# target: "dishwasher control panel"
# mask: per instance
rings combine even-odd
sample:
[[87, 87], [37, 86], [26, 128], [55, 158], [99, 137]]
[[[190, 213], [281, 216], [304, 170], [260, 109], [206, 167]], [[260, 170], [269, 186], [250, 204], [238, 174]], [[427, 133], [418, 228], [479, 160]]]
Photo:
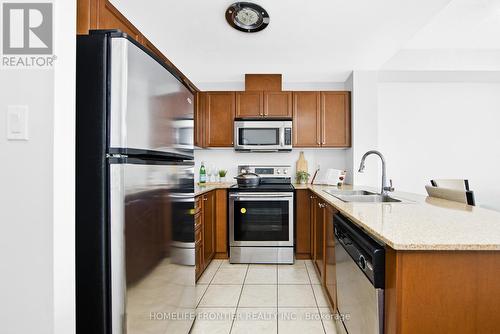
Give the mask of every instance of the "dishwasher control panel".
[[365, 275], [376, 288], [384, 288], [385, 282], [385, 249], [383, 245], [379, 243], [360, 228], [356, 226], [346, 218], [339, 214], [334, 215], [334, 231], [336, 240], [343, 248], [357, 266]]

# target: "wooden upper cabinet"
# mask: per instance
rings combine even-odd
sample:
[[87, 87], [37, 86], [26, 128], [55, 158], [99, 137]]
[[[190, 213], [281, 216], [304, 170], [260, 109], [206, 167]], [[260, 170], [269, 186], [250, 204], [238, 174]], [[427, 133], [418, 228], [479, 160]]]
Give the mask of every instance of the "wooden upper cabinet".
[[265, 117], [292, 117], [292, 92], [264, 92], [263, 115]]
[[233, 147], [233, 140], [235, 109], [235, 92], [208, 92], [204, 93], [205, 105], [204, 113], [205, 113], [204, 121], [205, 143], [207, 147]]
[[263, 110], [263, 93], [255, 91], [251, 91], [247, 92], [236, 92], [236, 117], [259, 117], [264, 115]]
[[321, 92], [321, 147], [346, 147], [350, 146], [351, 137], [350, 132], [351, 127], [350, 106], [350, 92]]
[[115, 7], [112, 4], [109, 0], [77, 0], [77, 34], [82, 35], [87, 35], [90, 30], [105, 30], [118, 29], [125, 33], [156, 55], [163, 63], [172, 68], [185, 84], [190, 87], [191, 92], [199, 91], [195, 85], [159, 50]]
[[293, 92], [293, 146], [298, 147], [320, 147], [320, 142], [321, 122], [320, 93], [312, 91], [310, 92]]
[[142, 43], [142, 35], [138, 29], [107, 0], [77, 0], [77, 34], [88, 34], [89, 30], [96, 29], [119, 29], [132, 37], [138, 42]]
[[198, 92], [195, 96], [194, 124], [194, 145], [201, 148], [205, 147], [204, 134], [204, 122], [205, 94], [204, 93]]

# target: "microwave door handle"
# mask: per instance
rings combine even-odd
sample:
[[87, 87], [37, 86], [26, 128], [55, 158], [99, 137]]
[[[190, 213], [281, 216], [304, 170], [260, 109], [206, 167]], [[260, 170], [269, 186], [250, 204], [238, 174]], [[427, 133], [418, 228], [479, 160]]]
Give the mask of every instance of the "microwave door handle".
[[280, 128], [280, 147], [284, 147], [284, 142], [285, 142], [284, 138], [285, 134], [285, 130], [284, 128]]

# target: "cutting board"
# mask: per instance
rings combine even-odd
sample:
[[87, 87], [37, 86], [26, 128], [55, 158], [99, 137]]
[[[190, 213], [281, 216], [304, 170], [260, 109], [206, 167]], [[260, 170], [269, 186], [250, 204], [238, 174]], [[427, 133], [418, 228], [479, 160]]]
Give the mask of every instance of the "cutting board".
[[299, 158], [296, 163], [296, 171], [308, 171], [308, 163], [304, 156], [304, 152], [300, 152], [299, 157]]

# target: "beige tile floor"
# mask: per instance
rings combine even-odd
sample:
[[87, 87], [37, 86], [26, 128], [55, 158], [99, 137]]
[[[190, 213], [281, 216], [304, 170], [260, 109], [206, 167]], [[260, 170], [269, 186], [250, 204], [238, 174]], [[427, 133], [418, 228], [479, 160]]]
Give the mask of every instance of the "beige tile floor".
[[232, 265], [226, 260], [213, 260], [199, 280], [196, 288], [197, 298], [197, 319], [191, 331], [192, 334], [219, 334], [240, 333], [255, 334], [278, 333], [295, 334], [313, 333], [331, 334], [335, 333], [335, 323], [328, 307], [327, 301], [311, 261], [307, 260], [296, 260], [295, 265]]

